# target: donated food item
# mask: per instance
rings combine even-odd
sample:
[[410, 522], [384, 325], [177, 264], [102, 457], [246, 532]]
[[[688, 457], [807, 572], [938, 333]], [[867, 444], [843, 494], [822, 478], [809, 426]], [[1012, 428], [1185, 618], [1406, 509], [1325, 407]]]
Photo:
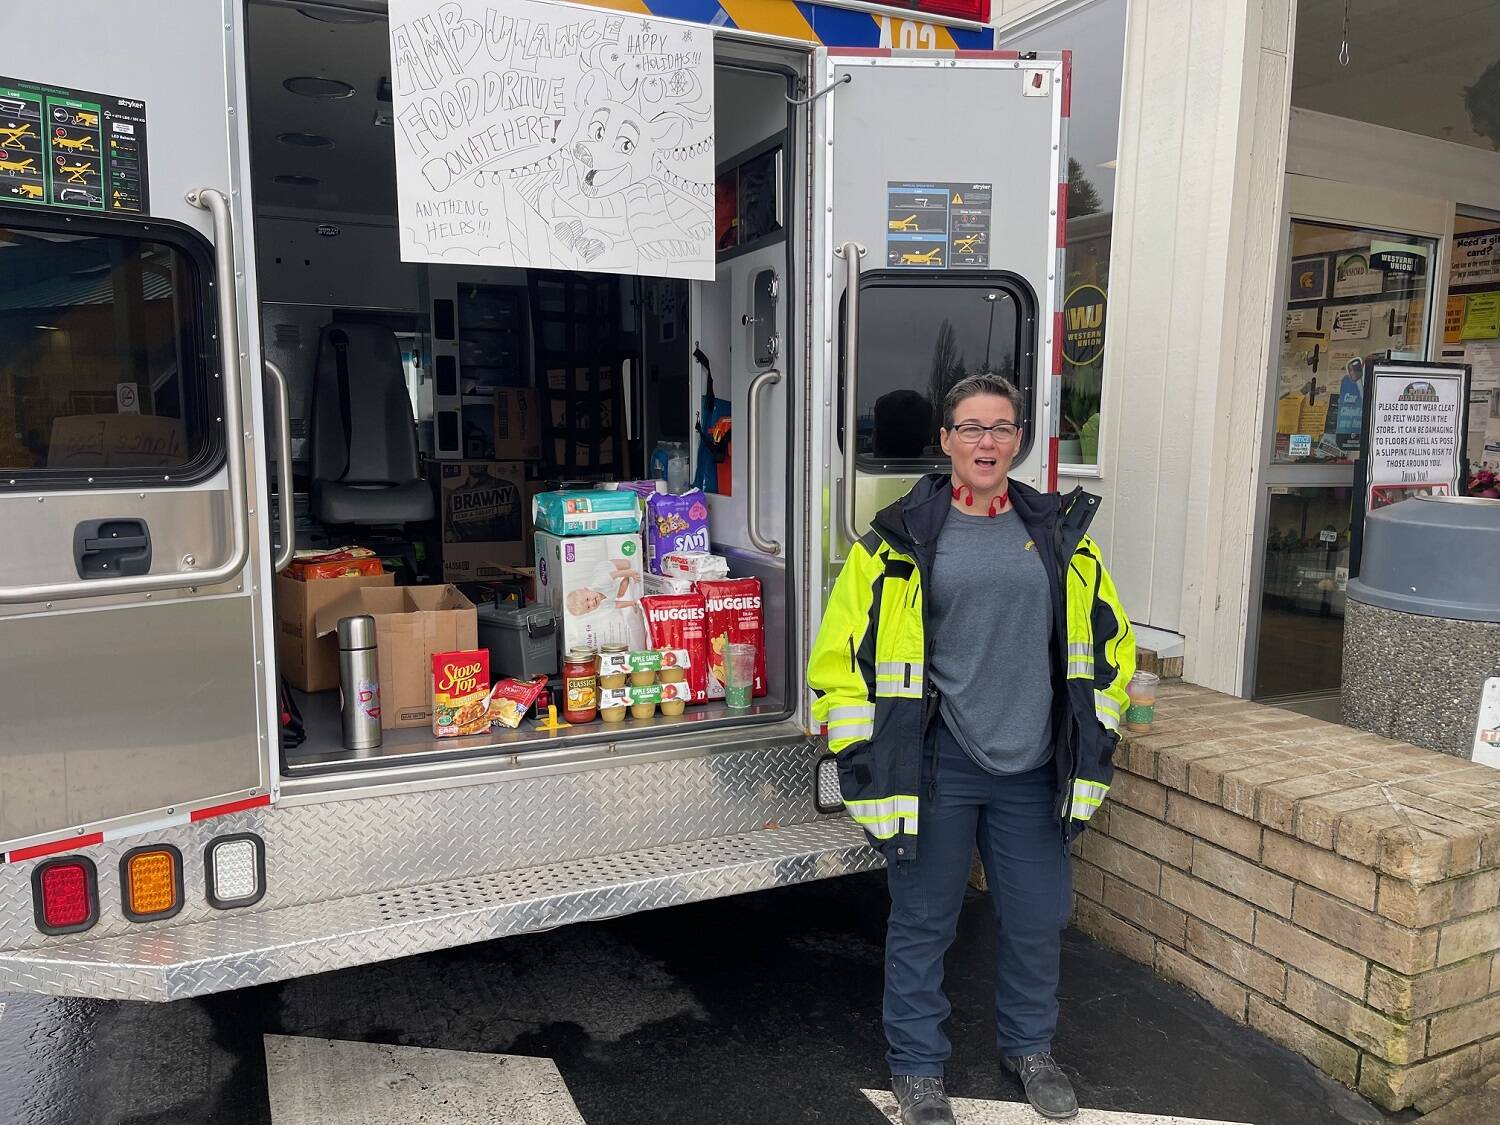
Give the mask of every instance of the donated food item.
[[664, 576], [687, 579], [696, 583], [706, 579], [713, 580], [725, 579], [728, 575], [728, 562], [726, 558], [704, 551], [671, 551], [660, 556], [660, 571]]
[[597, 667], [597, 655], [592, 648], [578, 647], [569, 650], [563, 667], [564, 687], [564, 706], [563, 717], [570, 725], [592, 722], [597, 715], [599, 683]]
[[628, 666], [629, 646], [617, 643], [602, 646], [600, 651], [599, 668], [599, 685], [601, 689], [622, 687], [626, 685], [629, 670]]
[[[633, 696], [630, 708], [632, 717], [639, 720], [654, 718], [658, 700], [643, 696]], [[654, 668], [634, 666], [629, 673], [630, 688], [645, 688], [655, 685], [657, 672]]]
[[[654, 717], [656, 707], [661, 704], [664, 714], [681, 714], [680, 708], [688, 702], [690, 692], [687, 684], [682, 682], [665, 682], [641, 686], [627, 686], [623, 688], [607, 689], [601, 692], [601, 711], [606, 713], [606, 721], [619, 721], [618, 717], [609, 719], [608, 714], [628, 707], [633, 718], [644, 720]], [[671, 712], [667, 707], [675, 707]]]
[[708, 504], [705, 493], [695, 488], [682, 496], [654, 494], [646, 498], [645, 539], [648, 568], [653, 573], [661, 573], [661, 560], [666, 554], [676, 552], [696, 552], [707, 553], [709, 549]]
[[518, 728], [523, 718], [546, 688], [548, 677], [538, 676], [532, 679], [521, 681], [510, 679], [498, 681], [490, 693], [488, 714], [491, 720], [511, 729]]
[[[681, 684], [690, 692], [685, 683], [687, 673], [687, 669], [680, 665], [669, 667], [663, 667], [658, 674], [659, 681], [662, 685]], [[678, 699], [668, 700], [664, 699], [660, 705], [662, 714], [666, 716], [673, 717], [683, 715], [685, 708], [685, 700]]]
[[692, 702], [703, 702], [710, 698], [708, 688], [709, 678], [705, 598], [697, 593], [649, 596], [642, 599], [646, 625], [647, 644], [655, 648], [667, 650], [683, 650], [686, 656], [687, 678]]
[[287, 577], [304, 581], [345, 577], [353, 575], [366, 576], [377, 576], [384, 573], [383, 564], [373, 551], [360, 547], [347, 547], [331, 551], [311, 552], [300, 552], [296, 554], [284, 573]]
[[558, 610], [564, 649], [582, 646], [598, 649], [604, 645], [623, 643], [632, 651], [646, 648], [640, 605], [641, 589], [641, 542], [639, 533], [566, 538], [539, 531], [536, 537], [538, 597]]
[[641, 500], [632, 490], [568, 490], [539, 493], [533, 500], [533, 519], [536, 529], [562, 536], [587, 536], [621, 534], [639, 531], [641, 526]]
[[695, 590], [695, 584], [691, 579], [665, 576], [647, 571], [643, 576], [643, 589], [645, 594], [649, 596], [692, 594]]
[[[618, 650], [616, 646], [609, 646], [608, 650], [600, 654], [599, 670], [601, 677], [613, 678], [643, 676], [637, 683], [639, 687], [655, 681], [656, 677], [668, 670], [686, 670], [692, 662], [691, 654], [685, 649], [660, 648], [630, 652]], [[620, 687], [624, 685], [615, 683], [604, 686]], [[673, 682], [681, 681], [682, 677], [677, 676]]]
[[437, 653], [433, 655], [433, 696], [432, 727], [434, 735], [439, 738], [468, 736], [486, 733], [490, 726], [489, 708], [490, 682], [489, 652], [485, 648]]
[[1145, 671], [1136, 671], [1127, 685], [1128, 705], [1124, 716], [1126, 728], [1132, 732], [1143, 733], [1151, 731], [1154, 721], [1155, 700], [1160, 678], [1157, 674]]
[[754, 578], [700, 581], [698, 585], [705, 602], [708, 654], [708, 692], [710, 698], [723, 698], [727, 681], [726, 657], [728, 645], [735, 643], [753, 644], [756, 648], [753, 695], [758, 697], [766, 695], [763, 607], [760, 581]]

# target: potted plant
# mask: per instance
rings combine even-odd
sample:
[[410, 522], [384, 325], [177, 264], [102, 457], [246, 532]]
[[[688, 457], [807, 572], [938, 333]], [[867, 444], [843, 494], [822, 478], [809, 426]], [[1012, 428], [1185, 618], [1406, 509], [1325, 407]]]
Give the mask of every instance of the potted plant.
[[1098, 413], [1096, 407], [1096, 395], [1078, 384], [1079, 380], [1074, 380], [1064, 388], [1062, 400], [1062, 414], [1059, 426], [1059, 461], [1065, 464], [1092, 464], [1097, 452]]
[[1097, 463], [1100, 416], [1096, 410], [1080, 427], [1079, 432], [1082, 460], [1086, 463]]

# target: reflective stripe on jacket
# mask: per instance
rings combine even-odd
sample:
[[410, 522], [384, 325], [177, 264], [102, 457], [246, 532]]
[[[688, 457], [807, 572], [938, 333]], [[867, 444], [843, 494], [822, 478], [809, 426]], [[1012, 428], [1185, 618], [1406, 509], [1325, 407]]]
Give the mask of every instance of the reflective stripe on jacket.
[[[808, 681], [817, 694], [813, 715], [826, 726], [829, 749], [839, 757], [841, 790], [847, 808], [875, 845], [895, 859], [910, 859], [918, 842], [925, 771], [925, 734], [939, 701], [925, 674], [932, 647], [922, 590], [929, 584], [937, 537], [950, 506], [950, 481], [945, 475], [925, 476], [907, 496], [878, 514], [870, 531], [852, 546], [829, 599], [809, 663]], [[1112, 778], [1112, 758], [1126, 701], [1125, 686], [1135, 670], [1135, 639], [1097, 545], [1085, 533], [1099, 500], [1079, 489], [1063, 498], [1011, 482], [1011, 499], [1048, 571], [1054, 593], [1052, 634], [1054, 762], [1058, 781], [1058, 814], [1063, 832], [1083, 827], [1105, 798]]]

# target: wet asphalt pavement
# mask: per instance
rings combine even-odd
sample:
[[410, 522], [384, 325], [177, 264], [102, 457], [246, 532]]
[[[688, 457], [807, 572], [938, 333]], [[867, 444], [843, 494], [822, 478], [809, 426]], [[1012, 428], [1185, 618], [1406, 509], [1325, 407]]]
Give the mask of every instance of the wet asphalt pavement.
[[[874, 873], [567, 928], [169, 1005], [0, 995], [0, 1122], [9, 1125], [272, 1125], [263, 1036], [272, 1034], [551, 1058], [588, 1125], [729, 1125], [794, 1122], [878, 1125], [883, 1120], [859, 1090], [885, 1086], [880, 1013], [885, 876]], [[1065, 939], [1061, 1022], [1054, 1050], [1087, 1107], [1269, 1125], [1387, 1121], [1373, 1106], [1181, 988], [1069, 931]], [[1018, 1101], [1020, 1090], [997, 1067], [989, 1003], [993, 937], [988, 903], [971, 891], [947, 973], [955, 1054], [948, 1067], [948, 1088], [954, 1096]]]

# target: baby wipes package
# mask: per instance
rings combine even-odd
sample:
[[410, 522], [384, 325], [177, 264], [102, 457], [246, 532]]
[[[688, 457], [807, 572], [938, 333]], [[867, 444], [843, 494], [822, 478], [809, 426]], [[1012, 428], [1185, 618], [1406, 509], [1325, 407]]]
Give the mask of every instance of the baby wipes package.
[[637, 493], [627, 490], [560, 490], [540, 493], [533, 498], [533, 522], [536, 529], [562, 536], [612, 535], [639, 532], [641, 525], [641, 501]]
[[645, 535], [648, 569], [653, 573], [662, 574], [661, 560], [670, 552], [707, 552], [709, 548], [709, 514], [706, 496], [700, 489], [694, 489], [682, 495], [652, 493], [646, 500]]

